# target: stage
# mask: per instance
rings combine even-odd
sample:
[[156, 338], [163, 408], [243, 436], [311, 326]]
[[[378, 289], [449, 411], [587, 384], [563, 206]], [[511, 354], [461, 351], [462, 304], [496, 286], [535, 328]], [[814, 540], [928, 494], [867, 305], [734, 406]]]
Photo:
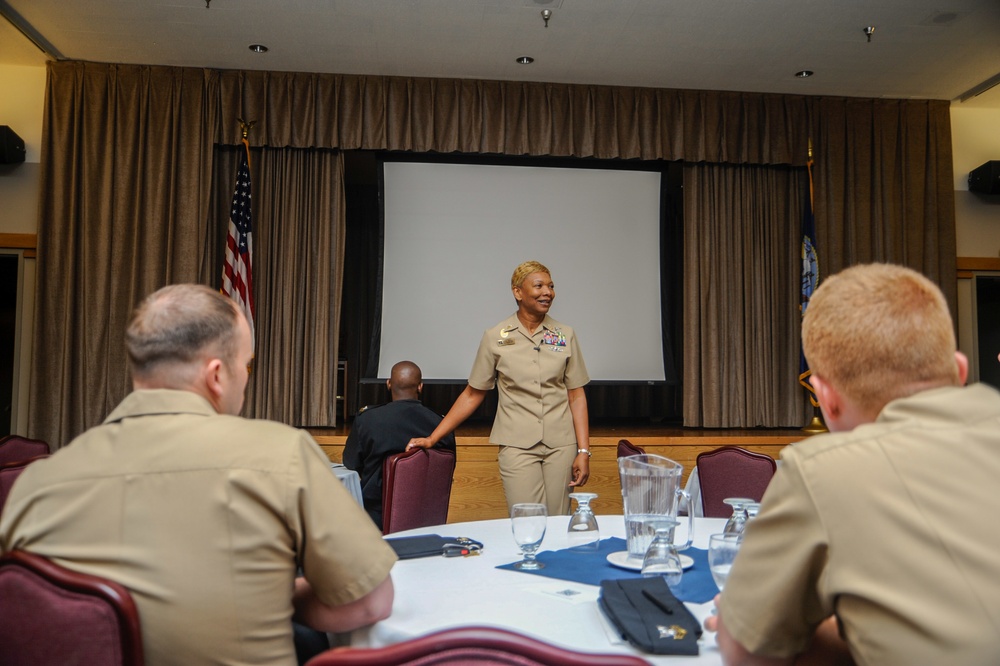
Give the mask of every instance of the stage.
[[[723, 446], [737, 446], [777, 458], [781, 449], [810, 435], [800, 429], [699, 429], [641, 421], [598, 421], [591, 423], [591, 476], [585, 490], [598, 493], [599, 497], [594, 501], [595, 511], [602, 513], [622, 513], [616, 451], [619, 440], [624, 439], [652, 454], [665, 456], [684, 466], [684, 482], [694, 467], [698, 454]], [[497, 446], [489, 442], [491, 422], [471, 421], [456, 430], [457, 462], [447, 522], [458, 522], [506, 517], [507, 510], [497, 465]], [[343, 450], [350, 430], [350, 424], [335, 428], [307, 428], [333, 462], [341, 462]]]

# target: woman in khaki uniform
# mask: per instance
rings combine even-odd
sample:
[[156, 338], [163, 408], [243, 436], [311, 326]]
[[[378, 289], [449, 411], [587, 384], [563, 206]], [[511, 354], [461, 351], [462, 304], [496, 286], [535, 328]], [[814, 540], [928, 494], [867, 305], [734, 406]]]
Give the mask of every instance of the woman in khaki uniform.
[[489, 441], [500, 446], [499, 463], [508, 509], [516, 503], [532, 502], [545, 504], [550, 515], [567, 514], [569, 509], [569, 488], [583, 486], [588, 479], [590, 458], [588, 412], [583, 386], [590, 381], [573, 329], [547, 316], [556, 293], [549, 270], [539, 262], [527, 261], [518, 266], [512, 275], [511, 286], [518, 308], [516, 312], [484, 333], [467, 385], [445, 417], [429, 437], [411, 439], [406, 448], [432, 446], [464, 421], [482, 404], [487, 392], [497, 386], [499, 391], [498, 409]]

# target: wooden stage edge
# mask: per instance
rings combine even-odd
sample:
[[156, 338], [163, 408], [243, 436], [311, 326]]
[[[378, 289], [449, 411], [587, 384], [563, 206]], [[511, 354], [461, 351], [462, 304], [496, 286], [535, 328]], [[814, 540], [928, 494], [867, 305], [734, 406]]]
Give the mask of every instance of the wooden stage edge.
[[[710, 441], [720, 441], [716, 446], [728, 445], [741, 446], [756, 444], [789, 444], [810, 436], [801, 429], [780, 428], [699, 429], [676, 426], [661, 426], [639, 423], [635, 424], [591, 425], [590, 438], [593, 446], [616, 446], [619, 440], [626, 439], [639, 446], [669, 444], [703, 446]], [[490, 425], [464, 425], [456, 430], [456, 440], [460, 445], [491, 446], [489, 442]], [[335, 428], [305, 428], [321, 445], [344, 446], [351, 428], [347, 425]]]
[[[782, 448], [810, 436], [800, 429], [699, 429], [657, 426], [646, 423], [632, 424], [591, 424], [591, 443], [590, 480], [582, 490], [598, 493], [598, 499], [591, 503], [598, 514], [622, 514], [622, 508], [616, 449], [619, 440], [626, 439], [649, 453], [664, 456], [682, 465], [684, 483], [696, 463], [698, 454], [728, 445], [740, 447], [777, 458]], [[456, 431], [457, 461], [449, 508], [448, 523], [507, 517], [508, 513], [497, 462], [498, 446], [489, 443], [490, 424], [467, 424]], [[341, 461], [350, 427], [334, 428], [307, 428], [333, 463]]]

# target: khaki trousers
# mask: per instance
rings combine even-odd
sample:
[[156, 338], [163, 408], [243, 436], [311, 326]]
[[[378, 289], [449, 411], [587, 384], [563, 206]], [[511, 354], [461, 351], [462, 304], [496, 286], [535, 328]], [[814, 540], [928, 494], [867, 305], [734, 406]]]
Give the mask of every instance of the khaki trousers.
[[498, 457], [500, 472], [509, 512], [515, 503], [545, 503], [549, 515], [568, 515], [570, 506], [568, 485], [572, 477], [572, 464], [577, 454], [575, 445], [552, 448], [541, 442], [527, 449], [501, 445]]

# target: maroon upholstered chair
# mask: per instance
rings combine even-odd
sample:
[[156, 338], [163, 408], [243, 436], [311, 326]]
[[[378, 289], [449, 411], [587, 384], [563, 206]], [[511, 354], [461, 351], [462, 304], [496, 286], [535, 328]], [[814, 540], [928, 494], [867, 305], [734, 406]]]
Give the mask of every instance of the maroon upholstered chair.
[[769, 456], [730, 446], [699, 454], [697, 458], [697, 469], [704, 516], [721, 518], [732, 516], [732, 508], [724, 503], [723, 499], [742, 497], [760, 501], [776, 469], [776, 462]]
[[48, 443], [41, 440], [31, 439], [17, 435], [9, 435], [0, 439], [0, 464], [11, 462], [16, 462], [26, 460], [34, 457], [51, 453]]
[[618, 441], [617, 450], [617, 458], [620, 458], [635, 455], [645, 454], [644, 449], [633, 444], [628, 439], [622, 439]]
[[1, 511], [10, 492], [15, 480], [26, 467], [33, 462], [48, 457], [48, 453], [24, 460], [13, 462], [9, 462], [0, 464], [0, 509]]
[[388, 456], [383, 462], [383, 535], [420, 527], [446, 523], [456, 459], [455, 452], [436, 448], [415, 448], [410, 450]]
[[13, 551], [0, 558], [0, 660], [7, 666], [142, 666], [144, 659], [138, 611], [128, 591], [118, 584], [93, 576], [68, 570], [43, 557], [22, 551]]
[[393, 666], [406, 664], [428, 666], [447, 664], [454, 666], [473, 664], [489, 666], [647, 666], [648, 662], [636, 656], [617, 654], [588, 654], [561, 648], [505, 629], [471, 626], [444, 630], [383, 648], [335, 648], [311, 659], [306, 666]]

